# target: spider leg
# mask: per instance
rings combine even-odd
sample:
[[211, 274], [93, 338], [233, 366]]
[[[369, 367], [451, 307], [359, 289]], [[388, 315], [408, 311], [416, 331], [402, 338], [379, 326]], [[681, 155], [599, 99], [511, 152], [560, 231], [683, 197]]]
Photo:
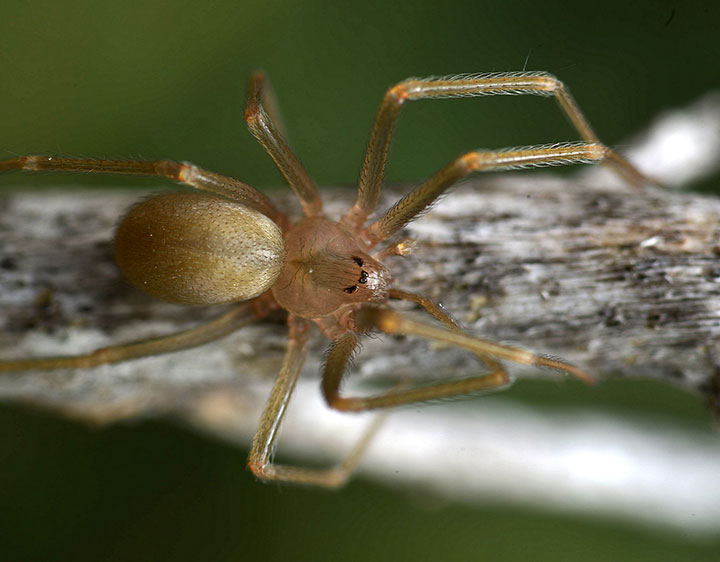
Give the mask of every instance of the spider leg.
[[[280, 136], [289, 144], [289, 136], [287, 128], [281, 112], [277, 95], [271, 81], [263, 71], [258, 70], [252, 73], [250, 78], [251, 88], [256, 87], [259, 91], [261, 106], [265, 111]], [[255, 82], [255, 86], [251, 85]]]
[[407, 389], [398, 387], [377, 395], [365, 397], [348, 397], [340, 395], [340, 387], [347, 364], [358, 345], [358, 336], [350, 331], [333, 342], [328, 353], [323, 378], [323, 392], [330, 407], [345, 411], [359, 411], [376, 409], [457, 396], [497, 389], [509, 383], [509, 376], [496, 359], [503, 359], [523, 364], [550, 368], [568, 373], [588, 382], [593, 380], [590, 376], [576, 367], [560, 359], [547, 357], [514, 347], [471, 336], [459, 330], [432, 326], [415, 321], [388, 308], [367, 306], [358, 310], [355, 319], [358, 330], [362, 331], [375, 328], [389, 334], [397, 333], [424, 337], [467, 349], [482, 357], [490, 369], [489, 373], [457, 380]]
[[[246, 302], [229, 310], [220, 316], [208, 322], [189, 329], [170, 334], [102, 348], [86, 354], [71, 356], [62, 356], [9, 360], [0, 361], [0, 373], [35, 370], [76, 369], [90, 368], [105, 364], [110, 364], [192, 348], [221, 338], [266, 315], [269, 310], [258, 307], [252, 307], [251, 302]], [[253, 308], [254, 314], [248, 313]]]
[[443, 306], [435, 302], [431, 299], [422, 295], [398, 289], [389, 289], [389, 298], [409, 301], [419, 305], [427, 312], [451, 329], [461, 330], [457, 321], [445, 310]]
[[403, 239], [397, 240], [390, 244], [385, 248], [373, 254], [373, 258], [382, 262], [387, 258], [393, 256], [405, 256], [409, 255], [414, 251], [416, 244], [416, 240], [411, 238], [405, 238]]
[[[419, 294], [397, 289], [390, 289], [389, 294], [390, 298], [410, 301], [421, 306], [424, 310], [442, 323], [451, 330], [458, 332], [464, 331], [460, 325], [441, 304], [435, 302], [429, 298]], [[475, 352], [476, 356], [487, 366], [490, 371], [502, 370], [502, 365], [485, 354]]]
[[[399, 83], [387, 91], [378, 110], [364, 157], [358, 184], [358, 196], [355, 204], [343, 218], [343, 222], [352, 228], [359, 228], [377, 206], [392, 136], [397, 118], [405, 102], [413, 100], [494, 95], [507, 95], [530, 94], [554, 97], [562, 110], [583, 139], [589, 143], [599, 143], [598, 137], [563, 83], [550, 74], [541, 72], [514, 72], [482, 75], [464, 75], [439, 78], [409, 79]], [[618, 154], [608, 150], [606, 157], [624, 177], [634, 184], [652, 183], [630, 163]]]
[[458, 181], [473, 172], [580, 163], [590, 163], [605, 160], [612, 151], [600, 143], [569, 143], [563, 144], [525, 147], [496, 151], [473, 151], [460, 156], [425, 182], [395, 203], [382, 217], [362, 231], [361, 236], [371, 247], [395, 233], [424, 212], [449, 188]]
[[[265, 150], [271, 157], [291, 188], [293, 189], [300, 201], [306, 216], [320, 216], [322, 212], [322, 202], [317, 188], [305, 169], [293, 153], [278, 127], [273, 122], [272, 115], [277, 115], [277, 105], [272, 94], [268, 93], [265, 75], [261, 72], [256, 72], [250, 77], [249, 92], [245, 113], [245, 119], [249, 129]], [[263, 102], [270, 101], [270, 107], [266, 110]]]
[[0, 161], [0, 171], [65, 172], [134, 175], [163, 177], [174, 181], [235, 200], [255, 209], [277, 222], [281, 220], [281, 214], [270, 200], [254, 188], [236, 179], [205, 170], [189, 163], [180, 163], [168, 160], [152, 161], [125, 161], [69, 158], [38, 155], [29, 155]]
[[259, 478], [266, 481], [281, 481], [302, 484], [318, 485], [330, 488], [338, 487], [345, 483], [354, 470], [367, 447], [385, 419], [385, 415], [377, 415], [343, 462], [334, 467], [327, 469], [317, 469], [275, 464], [271, 461], [282, 421], [292, 394], [297, 382], [307, 353], [309, 322], [291, 314], [289, 318], [290, 334], [288, 348], [252, 443], [248, 464], [253, 473]]

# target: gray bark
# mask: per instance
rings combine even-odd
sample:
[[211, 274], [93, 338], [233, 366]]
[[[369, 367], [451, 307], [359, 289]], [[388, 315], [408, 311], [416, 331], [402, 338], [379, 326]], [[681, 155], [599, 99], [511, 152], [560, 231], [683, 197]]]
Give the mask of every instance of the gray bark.
[[[661, 189], [633, 190], [541, 175], [519, 174], [515, 176], [475, 179], [465, 184], [404, 232], [419, 242], [412, 256], [387, 260], [398, 286], [430, 296], [440, 302], [474, 334], [566, 358], [598, 376], [647, 377], [671, 382], [717, 403], [715, 378], [720, 364], [720, 201], [712, 197], [672, 193]], [[167, 305], [146, 297], [122, 280], [112, 260], [112, 228], [124, 209], [139, 196], [134, 192], [16, 193], [2, 198], [0, 262], [2, 315], [0, 345], [4, 357], [77, 352], [84, 349], [187, 327], [221, 311]], [[68, 373], [37, 376], [4, 375], [0, 381], [0, 393], [81, 413], [86, 410], [114, 417], [113, 408], [119, 404], [137, 413], [177, 408], [188, 400], [187, 382], [205, 389], [215, 384], [231, 384], [236, 373], [245, 378], [272, 376], [280, 362], [285, 341], [282, 320], [250, 327], [220, 342], [181, 354], [198, 358], [210, 353], [223, 359], [227, 367], [201, 360], [190, 380], [172, 384], [163, 367], [160, 382], [144, 375], [132, 381], [123, 377], [123, 389], [96, 387], [96, 381], [80, 386], [77, 394], [68, 390]], [[392, 342], [369, 339], [357, 362], [361, 377], [380, 375], [430, 377], [476, 371], [478, 367], [472, 356], [454, 349], [442, 349], [414, 339], [394, 338]], [[337, 214], [352, 202], [351, 190], [335, 190], [324, 193], [330, 213]], [[308, 373], [316, 372], [325, 341], [316, 333]], [[510, 366], [513, 373], [552, 378], [551, 374]], [[396, 188], [385, 193], [386, 204], [397, 199], [404, 190]], [[147, 384], [163, 387], [161, 394], [143, 387]]]

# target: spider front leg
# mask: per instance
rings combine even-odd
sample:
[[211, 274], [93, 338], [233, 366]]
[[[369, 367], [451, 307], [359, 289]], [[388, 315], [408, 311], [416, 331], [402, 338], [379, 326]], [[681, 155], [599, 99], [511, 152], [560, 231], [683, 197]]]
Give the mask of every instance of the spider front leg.
[[359, 331], [376, 329], [389, 334], [415, 335], [467, 349], [480, 357], [490, 369], [489, 373], [457, 380], [413, 388], [394, 388], [387, 392], [367, 397], [348, 397], [340, 395], [340, 386], [348, 363], [358, 345], [358, 336], [350, 331], [333, 342], [328, 353], [322, 383], [324, 396], [331, 407], [344, 411], [363, 411], [465, 395], [483, 391], [495, 390], [508, 384], [510, 380], [508, 374], [496, 359], [507, 360], [526, 365], [549, 368], [571, 374], [587, 382], [594, 382], [592, 377], [576, 367], [560, 359], [543, 356], [526, 350], [471, 336], [461, 330], [432, 326], [415, 321], [388, 308], [367, 306], [358, 310], [355, 316], [355, 324]]
[[560, 165], [597, 162], [606, 159], [610, 149], [599, 143], [569, 143], [554, 145], [525, 147], [496, 151], [480, 152], [476, 151], [462, 155], [425, 182], [395, 203], [382, 217], [363, 230], [360, 235], [371, 247], [394, 234], [429, 208], [447, 189], [470, 173], [484, 171], [493, 171], [531, 167]]
[[[422, 295], [397, 289], [390, 289], [389, 294], [390, 298], [404, 300], [420, 305], [426, 312], [434, 317], [451, 330], [458, 332], [463, 332], [462, 328], [454, 318], [447, 312], [443, 306], [435, 302], [431, 299]], [[477, 357], [486, 364], [491, 371], [501, 369], [501, 365], [486, 355], [476, 353]]]
[[291, 314], [288, 320], [290, 331], [288, 349], [261, 418], [258, 429], [253, 439], [248, 464], [253, 473], [259, 478], [266, 481], [276, 481], [323, 486], [330, 488], [338, 487], [345, 483], [356, 467], [367, 447], [385, 419], [384, 415], [376, 416], [344, 461], [334, 467], [327, 469], [317, 469], [275, 464], [271, 461], [276, 444], [279, 430], [306, 357], [309, 322]]
[[[356, 203], [343, 218], [343, 222], [352, 228], [358, 229], [376, 208], [381, 189], [391, 140], [397, 118], [406, 101], [423, 99], [529, 94], [554, 97], [581, 137], [588, 143], [599, 143], [598, 137], [563, 83], [550, 74], [542, 72], [518, 72], [481, 75], [464, 75], [439, 78], [409, 79], [399, 83], [387, 91], [376, 116], [361, 169]], [[638, 185], [652, 182], [631, 164], [612, 150], [605, 148], [605, 159], [612, 163], [621, 174], [632, 183]]]

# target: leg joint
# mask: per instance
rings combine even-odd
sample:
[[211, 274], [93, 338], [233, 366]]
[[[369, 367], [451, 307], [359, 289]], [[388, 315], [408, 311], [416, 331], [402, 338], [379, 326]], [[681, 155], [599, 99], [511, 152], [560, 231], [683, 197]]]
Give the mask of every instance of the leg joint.
[[561, 92], [566, 91], [566, 89], [562, 81], [561, 81], [552, 74], [543, 73], [543, 74], [531, 77], [533, 87], [540, 95], [557, 95]]
[[394, 86], [387, 91], [385, 96], [384, 105], [389, 105], [394, 108], [398, 108], [409, 98], [409, 92], [408, 83], [403, 82]]
[[258, 463], [253, 461], [249, 461], [248, 466], [252, 473], [260, 480], [266, 482], [271, 480], [272, 476], [271, 476], [270, 465], [263, 463]]
[[259, 128], [263, 120], [263, 111], [261, 107], [255, 102], [251, 100], [246, 106], [244, 118], [247, 125], [251, 128]]

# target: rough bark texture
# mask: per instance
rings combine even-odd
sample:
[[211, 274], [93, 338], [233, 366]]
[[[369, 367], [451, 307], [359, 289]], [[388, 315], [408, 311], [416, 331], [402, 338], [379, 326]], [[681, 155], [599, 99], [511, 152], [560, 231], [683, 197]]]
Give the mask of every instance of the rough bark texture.
[[[398, 286], [428, 295], [444, 304], [472, 333], [565, 357], [597, 376], [652, 377], [676, 384], [717, 404], [716, 380], [720, 361], [720, 201], [714, 198], [649, 189], [640, 192], [532, 173], [468, 181], [404, 233], [419, 240], [413, 256], [389, 260]], [[0, 201], [0, 304], [0, 350], [4, 357], [65, 353], [187, 327], [220, 311], [166, 305], [148, 298], [125, 283], [112, 263], [112, 226], [139, 194], [127, 192], [38, 192], [9, 194]], [[82, 372], [0, 376], [0, 396], [105, 419], [169, 411], [183, 415], [186, 408], [194, 410], [194, 391], [202, 395], [215, 386], [239, 385], [272, 376], [279, 366], [286, 339], [282, 318], [247, 328], [223, 341], [169, 357], [136, 361], [126, 366], [100, 367], [94, 376]], [[357, 361], [357, 372], [368, 377], [380, 374], [433, 376], [478, 370], [474, 359], [461, 351], [436, 348], [414, 338], [391, 341], [369, 340]], [[335, 190], [324, 193], [329, 214], [337, 214], [351, 203], [352, 191]], [[316, 374], [325, 342], [317, 334], [306, 371]], [[394, 201], [404, 190], [387, 191], [384, 204]], [[292, 208], [292, 200], [283, 195], [283, 203]], [[512, 368], [530, 376], [533, 371]]]

